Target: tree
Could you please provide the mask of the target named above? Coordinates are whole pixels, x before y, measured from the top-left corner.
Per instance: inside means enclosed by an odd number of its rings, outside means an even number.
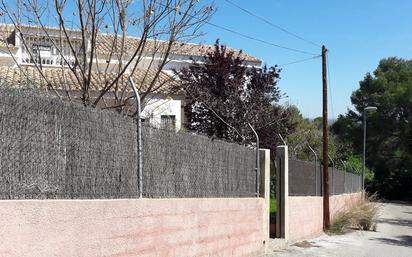
[[[361,155],[362,151],[362,113],[364,108],[368,106],[375,106],[379,109],[376,113],[368,115],[367,128],[367,154],[366,163],[376,173],[370,189],[379,192],[383,197],[399,199],[412,199],[412,193],[412,79],[412,61],[395,58],[382,59],[373,74],[368,73],[360,83],[360,88],[353,92],[351,100],[356,110],[349,110],[345,116],[340,116],[336,123],[332,126],[332,130],[336,133],[341,141],[349,142],[355,154]]]
[[[28,42],[31,37],[48,42],[59,53],[61,61],[61,68],[63,76],[74,76],[81,91],[81,99],[84,105],[95,106],[102,102],[105,104],[104,98],[110,93],[110,98],[114,100],[113,106],[122,108],[132,96],[126,93],[125,81],[137,71],[138,67],[145,67],[144,78],[140,87],[142,102],[149,94],[158,91],[167,81],[159,81],[163,67],[168,63],[170,54],[184,42],[193,39],[201,34],[199,30],[211,16],[214,11],[213,6],[200,4],[198,0],[144,0],[140,1],[124,0],[77,0],[73,1],[59,0],[48,0],[44,1],[32,0],[1,0],[0,9],[6,21],[13,24],[24,47],[23,51],[27,52],[39,73],[51,88],[52,83],[48,82],[42,66],[40,51]],[[98,79],[102,87],[96,95],[92,95],[92,79]],[[98,56],[97,49],[105,48],[107,52],[104,57]],[[70,97],[70,89],[63,79],[62,86]],[[92,75],[97,70],[97,76]],[[129,36],[136,36],[132,40]],[[104,59],[103,63],[98,60]]]
[[[321,161],[322,157],[322,146],[323,142],[322,133],[322,120],[320,116],[312,120],[307,118],[304,118],[296,106],[291,106],[289,107],[292,111],[293,115],[293,120],[295,124],[296,128],[294,132],[290,134],[287,138],[287,142],[291,156],[298,159],[302,160],[313,161],[315,158],[314,154],[310,148],[314,150],[317,155],[318,160]],[[338,164],[341,157],[338,144],[336,138],[333,134],[330,134],[329,139],[329,154],[334,163]],[[332,165],[332,162],[329,163]]]
[[[214,51],[207,54],[204,58],[203,63],[195,63],[190,67],[175,72],[181,82],[180,86],[187,95],[187,102],[185,108],[187,119],[186,127],[190,130],[210,136],[225,139],[231,141],[250,144],[255,142],[255,137],[249,124],[256,130],[260,138],[261,146],[274,150],[280,139],[278,134],[287,135],[293,130],[288,109],[283,107],[278,104],[281,94],[277,84],[279,77],[279,71],[276,67],[250,68],[246,67],[242,58],[242,53],[231,52],[217,41],[214,47]]]
[[[319,162],[322,162],[322,147],[323,143],[322,130],[322,118],[318,117],[312,120],[305,117],[304,119],[297,107],[291,106],[293,121],[296,125],[296,130],[287,137],[287,143],[289,147],[289,151],[292,158],[308,161],[315,161],[315,155],[313,151],[315,152]],[[362,173],[362,161],[360,156],[355,154],[352,148],[348,143],[343,141],[332,131],[330,131],[329,138],[329,155],[331,160],[329,165],[341,170],[359,175]],[[374,175],[372,171],[367,168],[365,178],[368,183],[372,181]]]

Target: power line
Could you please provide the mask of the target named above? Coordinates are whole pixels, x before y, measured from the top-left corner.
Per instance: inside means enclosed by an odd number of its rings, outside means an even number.
[[[316,59],[321,57],[323,55],[319,55],[315,56],[308,58],[303,59],[291,62],[282,64],[280,65],[278,65],[278,67],[282,67],[294,64],[300,63],[311,60]]]
[[[231,33],[248,39],[268,45],[287,50],[300,53],[314,56],[318,54],[298,49],[285,46],[281,45],[261,39],[253,37],[248,35],[220,25],[204,20],[201,19],[193,15],[186,13],[186,15],[197,20],[205,23],[209,25],[217,28]],[[168,7],[167,6],[161,3],[156,3],[159,5],[164,7]]]
[[[256,38],[233,30],[223,26],[219,25],[206,21],[207,24],[215,27],[243,37],[254,41],[262,43],[279,48],[300,53],[311,55],[316,55],[318,54],[314,53],[289,47],[280,45],[264,40]]]
[[[280,26],[275,24],[272,22],[263,17],[256,14],[248,10],[229,0],[224,0],[228,3],[233,6],[250,15],[277,29],[282,31],[294,37],[312,45],[319,47],[321,47],[321,45],[310,40],[304,38]]]

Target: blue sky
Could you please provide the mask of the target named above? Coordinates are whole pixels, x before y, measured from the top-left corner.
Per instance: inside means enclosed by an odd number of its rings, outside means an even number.
[[[329,51],[330,87],[329,108],[329,118],[335,119],[339,114],[343,114],[351,107],[350,98],[351,93],[358,88],[359,82],[367,72],[372,72],[377,66],[380,59],[394,56],[412,60],[412,0],[230,0],[278,25],[314,42],[325,44]],[[289,97],[281,100],[298,106],[305,117],[314,118],[322,114],[321,58],[313,60],[283,67],[279,88]],[[272,27],[232,6],[224,0],[201,0],[200,4],[214,1],[218,9],[211,22],[263,40],[290,47],[321,54],[320,48],[308,44]],[[237,49],[241,49],[261,59],[268,65],[283,64],[306,58],[307,55],[288,51],[252,41],[208,25],[202,28],[206,35],[194,41],[199,42],[213,44],[218,37],[223,44]]]
[[[412,0],[347,0],[343,1],[331,0],[232,0],[241,6],[303,37],[313,41],[325,44],[330,51],[329,56],[331,102],[329,106],[329,117],[334,118],[346,112],[351,105],[350,100],[351,92],[357,89],[366,72],[373,72],[381,58],[395,56],[407,59],[412,59]],[[289,96],[283,102],[287,101],[298,106],[305,117],[313,118],[322,115],[321,99],[321,59],[315,59],[310,61],[283,67],[279,88]],[[244,13],[222,0],[215,0],[218,10],[210,22],[222,25],[248,35],[283,45],[313,52],[320,52],[319,48],[301,41],[269,26],[258,20]],[[243,50],[260,58],[269,65],[288,63],[297,60],[307,58],[307,55],[286,51],[248,40],[207,25],[203,30],[208,33],[200,40],[207,43],[213,43],[217,37],[226,45]]]

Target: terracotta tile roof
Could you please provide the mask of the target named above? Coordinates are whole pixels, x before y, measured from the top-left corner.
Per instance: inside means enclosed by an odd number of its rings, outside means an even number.
[[[196,44],[179,42],[175,42],[172,47],[171,53],[178,55],[203,57],[207,53],[214,50],[214,46],[212,45]],[[113,44],[114,39],[115,37],[113,35],[103,34],[98,35],[96,49],[97,47],[97,53],[103,55],[109,55],[113,50],[113,45],[115,46],[114,49],[120,51],[120,42],[117,42],[117,44]],[[4,46],[8,39],[11,35],[14,30],[14,25],[10,24],[0,24],[0,47],[3,43]],[[149,53],[154,49],[157,49],[156,53],[157,52],[162,49],[166,49],[168,42],[160,41],[154,41],[150,40],[146,42],[145,51]],[[130,53],[135,49],[136,49],[140,41],[140,39],[133,37],[128,37],[126,40],[126,51]],[[260,62],[260,60],[253,56],[246,53],[242,52],[241,57],[248,61]],[[23,32],[25,27],[28,31],[32,31],[33,28],[39,28],[35,26],[23,26]],[[240,54],[240,51],[230,48],[227,50],[232,50]],[[57,30],[57,28],[47,28],[51,31]],[[78,30],[74,30],[70,32],[78,32]]]
[[[63,70],[60,68],[49,68],[43,69],[43,73],[47,80],[46,81],[36,67],[24,67],[20,68],[16,67],[12,67],[0,66],[0,85],[4,85],[6,83],[13,87],[18,87],[30,85],[43,89],[47,89],[48,83],[55,89],[76,91],[81,89],[74,73],[68,69]],[[155,76],[155,70],[147,72],[147,76],[145,70],[136,70],[133,75],[134,81],[139,88],[140,84],[140,91],[143,92],[147,91],[149,85]],[[117,77],[115,73],[107,73],[106,76],[102,73],[95,71],[92,74],[91,90],[96,91],[101,90],[106,83],[111,83]],[[152,93],[159,92],[168,93],[175,82],[172,77],[163,72],[161,72],[155,82],[153,89],[158,89]],[[121,90],[126,87],[126,92],[131,92],[131,88],[128,84],[129,75],[125,74],[119,79],[118,88]]]
[[[197,44],[178,42],[176,42],[172,45],[170,53],[178,55],[189,56],[194,56],[203,57],[209,52],[214,50],[214,45],[209,45]],[[118,37],[115,45],[114,43],[115,37],[112,35],[99,35],[97,41],[97,53],[104,55],[109,55],[113,50],[113,45],[120,53],[121,47],[120,40]],[[153,52],[153,49],[156,49],[156,52],[161,52],[162,49],[167,49],[168,41],[156,41],[148,40],[145,45],[146,52]],[[133,37],[127,37],[125,44],[125,48],[126,52],[130,52],[137,48],[140,41],[140,39]],[[242,52],[241,57],[248,61],[253,61],[260,62],[259,59],[246,53]],[[235,52],[240,53],[240,51],[233,49],[228,47],[227,49]]]

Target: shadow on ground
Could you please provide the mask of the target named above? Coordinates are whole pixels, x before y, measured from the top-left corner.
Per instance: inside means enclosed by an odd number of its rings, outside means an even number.
[[[386,244],[398,246],[403,246],[408,247],[412,246],[412,236],[408,235],[404,235],[402,236],[398,236],[394,238],[375,238],[371,240],[376,240]]]
[[[412,220],[406,219],[394,219],[382,218],[378,220],[378,223],[386,223],[386,224],[402,226],[412,227]]]
[[[385,203],[389,203],[396,206],[412,206],[412,201],[387,201],[385,200],[380,202]]]

